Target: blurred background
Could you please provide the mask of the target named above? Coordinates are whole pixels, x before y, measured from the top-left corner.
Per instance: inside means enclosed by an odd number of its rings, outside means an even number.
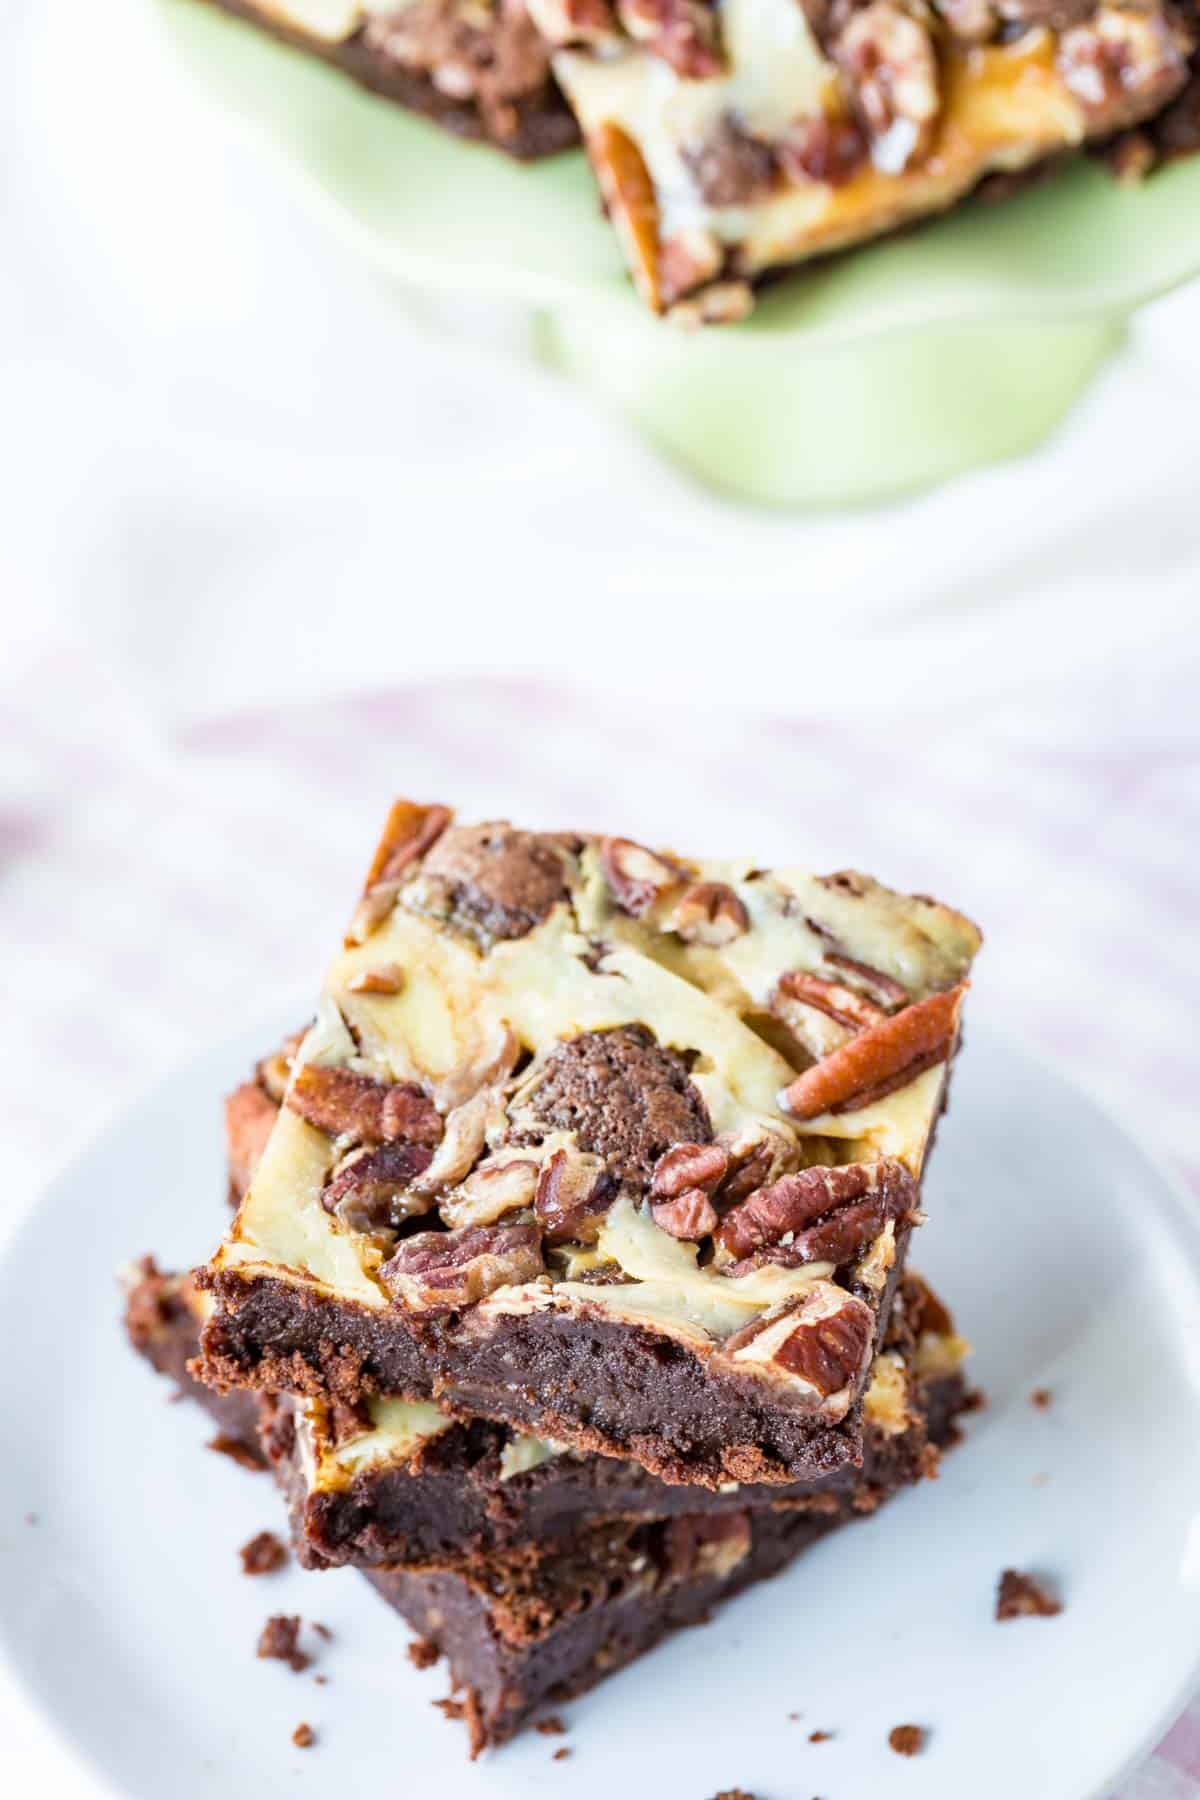
[[[1154,306],[1064,430],[1037,455],[892,508],[819,517],[752,513],[693,488],[579,394],[519,359],[523,322],[462,299],[435,316],[361,262],[271,162],[155,55],[128,5],[6,3],[0,13],[0,733],[0,978],[17,1022],[0,1047],[7,1168],[0,1238],[51,1172],[118,1104],[199,1045],[306,991],[393,792],[456,802],[465,815],[516,814],[530,824],[611,827],[716,853],[745,849],[822,868],[856,863],[973,912],[989,934],[978,983],[990,1016],[1097,1095],[1200,1193],[1195,1127],[1200,811],[1200,507],[1200,291]],[[0,1686],[0,1734],[29,1791],[93,1792]],[[1196,1793],[1200,1725],[1185,1720],[1123,1800],[1181,1800]]]

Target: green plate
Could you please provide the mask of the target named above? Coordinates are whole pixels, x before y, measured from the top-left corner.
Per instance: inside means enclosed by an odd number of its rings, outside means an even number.
[[[1075,158],[1052,180],[1003,205],[968,205],[915,231],[790,276],[767,291],[748,322],[691,334],[650,318],[632,296],[581,151],[524,168],[484,147],[466,144],[358,88],[339,73],[194,0],[156,0],[170,43],[198,79],[272,141],[377,260],[420,289],[524,300],[534,315],[537,352],[626,413],[661,449],[713,487],[769,503],[825,505],[876,501],[1033,446],[1062,418],[1141,305],[1200,271],[1200,157],[1166,168],[1141,187],[1123,187],[1093,162]]]

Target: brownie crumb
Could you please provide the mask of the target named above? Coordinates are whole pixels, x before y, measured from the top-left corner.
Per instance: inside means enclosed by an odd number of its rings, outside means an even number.
[[[209,1449],[228,1457],[244,1469],[251,1471],[261,1471],[266,1469],[266,1462],[262,1455],[254,1450],[247,1444],[224,1433],[219,1433],[206,1445]]]
[[[571,1755],[571,1747],[563,1745],[556,1749],[553,1753],[552,1760],[557,1762],[565,1760]]]
[[[322,1640],[328,1642],[332,1641],[334,1635],[332,1631],[328,1626],[321,1622],[313,1621],[311,1628]]]
[[[904,1724],[893,1727],[888,1736],[888,1742],[891,1749],[898,1754],[907,1757],[915,1756],[923,1750],[926,1738],[926,1732],[922,1727],[912,1724]]]
[[[1020,1617],[1052,1617],[1062,1612],[1062,1603],[1042,1584],[1031,1575],[1011,1569],[1003,1571],[998,1585],[995,1613],[998,1622]]]
[[[297,1748],[306,1749],[312,1746],[315,1741],[315,1734],[311,1726],[306,1722],[301,1722],[295,1729],[292,1735],[292,1742]]]
[[[249,1576],[256,1576],[276,1572],[288,1562],[288,1553],[283,1544],[274,1533],[265,1530],[257,1534],[242,1547],[239,1553],[242,1564],[243,1573]]]
[[[1053,1397],[1052,1391],[1046,1388],[1037,1388],[1031,1392],[1029,1397],[1031,1405],[1038,1410],[1046,1410],[1051,1406]]]
[[[319,1673],[314,1676],[314,1683],[318,1685],[327,1685],[329,1678],[325,1673]]]
[[[299,1616],[273,1615],[266,1621],[257,1645],[257,1654],[259,1658],[285,1661],[295,1673],[301,1673],[308,1667],[311,1660],[309,1656],[299,1649],[298,1644],[301,1622]]]
[[[432,1702],[447,1719],[465,1722],[468,1730],[470,1760],[474,1761],[487,1745],[487,1735],[475,1691],[468,1689],[463,1699],[452,1696]]]
[[[440,1653],[436,1645],[429,1640],[418,1638],[408,1645],[407,1650],[408,1658],[415,1668],[422,1670],[432,1667],[439,1659]]]
[[[567,1728],[560,1715],[552,1714],[543,1719],[536,1722],[534,1729],[544,1735],[563,1735]]]
[[[815,1730],[809,1734],[809,1742],[814,1743],[821,1743],[829,1740],[835,1735],[831,1732],[823,1730]]]
[[[988,1404],[987,1397],[983,1389],[975,1388],[967,1394],[960,1410],[960,1416],[963,1416],[985,1410]]]

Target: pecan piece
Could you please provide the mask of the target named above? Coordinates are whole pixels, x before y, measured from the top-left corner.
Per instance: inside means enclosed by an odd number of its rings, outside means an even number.
[[[652,1199],[673,1199],[688,1190],[699,1189],[708,1193],[714,1192],[729,1172],[729,1155],[716,1143],[704,1144],[685,1143],[676,1145],[661,1157],[655,1167],[648,1190]]]
[[[258,1084],[276,1105],[281,1104],[291,1075],[295,1056],[307,1033],[307,1027],[286,1037],[277,1050],[257,1064],[255,1073]]]
[[[433,1199],[413,1188],[414,1181],[426,1170],[433,1152],[426,1146],[402,1142],[390,1142],[362,1152],[346,1162],[327,1185],[321,1197],[324,1208],[353,1230],[368,1233],[397,1229],[404,1220],[430,1211]]]
[[[690,226],[680,229],[664,242],[661,248],[661,281],[664,300],[674,302],[716,277],[724,265],[725,251],[715,233],[701,226]]]
[[[1164,15],[1132,6],[1102,8],[1095,17],[1064,32],[1059,40],[1057,64],[1065,84],[1088,112],[1103,116],[1105,127],[1110,130],[1134,123],[1173,98],[1186,77],[1189,40],[1178,24]]]
[[[677,904],[672,922],[674,929],[685,941],[715,948],[723,947],[749,931],[749,916],[744,905],[734,890],[725,883],[703,882],[688,887]]]
[[[659,311],[662,303],[660,276],[659,211],[655,186],[635,141],[616,125],[606,121],[588,135],[587,146],[603,200],[616,230],[634,282],[643,301],[655,311]]]
[[[682,157],[703,198],[712,207],[747,205],[767,197],[776,181],[778,166],[773,146],[745,129],[732,115],[726,113],[702,141],[685,146]]]
[[[619,1181],[599,1157],[557,1149],[542,1167],[534,1202],[535,1215],[544,1227],[547,1243],[594,1242],[602,1219],[619,1190]]]
[[[555,46],[618,43],[620,36],[614,12],[608,0],[528,0],[528,13],[543,38]]]
[[[781,1093],[781,1108],[798,1119],[811,1119],[826,1111],[843,1110],[872,1102],[909,1083],[924,1069],[949,1059],[957,1034],[959,1016],[967,986],[965,982],[909,1006],[847,1042],[797,1078]]]
[[[697,0],[616,0],[618,16],[628,34],[665,62],[685,79],[701,79],[719,74],[723,68],[716,9]]]
[[[480,1165],[466,1180],[443,1199],[439,1210],[448,1225],[455,1227],[492,1224],[505,1214],[531,1204],[538,1188],[540,1171],[536,1162],[522,1157],[511,1160]]]
[[[503,1116],[501,1100],[497,1088],[484,1088],[446,1115],[443,1137],[419,1183],[423,1191],[433,1193],[460,1182],[468,1176],[483,1153],[489,1124]]]
[[[851,1031],[865,1030],[883,1021],[888,1016],[884,1010],[848,987],[802,970],[790,970],[781,975],[775,990],[776,996],[811,1007]]]
[[[393,961],[360,970],[349,979],[346,985],[348,991],[357,994],[392,996],[399,994],[404,986],[404,972],[401,966]]]
[[[278,1116],[278,1107],[257,1082],[245,1082],[227,1097],[224,1104],[224,1124],[231,1199],[240,1200],[250,1186]]]
[[[1007,1568],[1002,1573],[998,1586],[995,1611],[997,1621],[1005,1621],[1024,1616],[1053,1617],[1062,1612],[1062,1603],[1038,1580],[1030,1574]]]
[[[719,1216],[709,1197],[702,1189],[694,1188],[685,1190],[672,1198],[652,1204],[651,1211],[655,1224],[674,1238],[697,1242],[712,1232],[717,1225]]]
[[[399,1139],[432,1146],[438,1144],[443,1132],[442,1120],[432,1102],[414,1082],[385,1083],[356,1071],[309,1062],[297,1071],[284,1103],[310,1124],[334,1138],[345,1134],[367,1142],[386,1142]]]
[[[448,1310],[475,1304],[500,1287],[531,1281],[543,1272],[539,1227],[531,1224],[473,1227],[451,1232],[423,1232],[405,1240],[379,1273],[390,1294],[418,1312]]]
[[[609,837],[602,840],[600,852],[601,869],[620,909],[634,916],[639,916],[649,910],[661,896],[680,883],[682,873],[676,864],[628,839]]]
[[[777,148],[778,160],[786,176],[793,182],[810,181],[833,187],[840,186],[853,177],[867,158],[867,143],[863,131],[854,120],[844,117],[818,117],[797,120],[788,128]]]
[[[437,839],[453,817],[451,810],[441,805],[424,806],[398,799],[392,806],[364,885],[363,894],[346,933],[345,942],[348,948],[363,943],[392,911],[403,874],[409,865],[422,856]]]
[[[805,1230],[796,1233],[790,1243],[758,1251],[743,1261],[734,1264],[728,1272],[735,1276],[766,1261],[789,1267],[800,1267],[813,1262],[829,1262],[837,1268],[853,1262],[867,1246],[877,1240],[889,1220],[904,1216],[908,1209],[899,1193],[881,1191],[871,1197],[844,1205]]]
[[[868,5],[853,13],[833,44],[833,55],[850,83],[854,103],[871,137],[873,162],[884,174],[898,174],[927,155],[933,144],[941,108],[940,80],[934,43],[928,27],[894,0],[871,0]]]
[[[794,1380],[810,1392],[826,1417],[843,1415],[870,1362],[874,1336],[874,1318],[870,1308],[862,1301],[827,1282],[817,1282],[810,1293],[777,1313],[752,1322],[725,1342],[722,1353],[740,1369],[755,1367],[781,1380]]]
[[[917,1210],[917,1188],[906,1167],[892,1158],[872,1164],[852,1164],[839,1167],[813,1167],[783,1176],[769,1187],[759,1189],[726,1213],[715,1235],[718,1247],[732,1258],[745,1259],[760,1250],[776,1248],[787,1237],[796,1246],[796,1236],[830,1216],[836,1218],[844,1209],[867,1205],[879,1216],[875,1235],[888,1218],[899,1218]],[[824,1256],[801,1255],[796,1262],[828,1259]]]
[[[837,949],[829,949],[824,952],[826,962],[857,977],[868,995],[884,1011],[892,1011],[909,1005],[910,996],[902,985],[884,972],[853,958]]]

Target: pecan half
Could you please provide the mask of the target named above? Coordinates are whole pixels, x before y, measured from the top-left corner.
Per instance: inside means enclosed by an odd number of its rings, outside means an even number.
[[[856,976],[867,994],[885,1011],[893,1011],[909,1005],[910,995],[902,985],[884,972],[852,957],[837,949],[827,949],[824,953],[825,962]]]
[[[888,1016],[884,1010],[849,987],[801,970],[790,970],[779,977],[775,996],[811,1007],[851,1031],[864,1030],[883,1021]],[[777,1002],[773,996],[772,1008]]]
[[[385,1083],[355,1071],[308,1062],[297,1071],[284,1103],[315,1127],[333,1137],[348,1135],[366,1142],[386,1142],[399,1139],[418,1144],[436,1145],[443,1135],[442,1119],[431,1101],[414,1082]]]
[[[927,155],[932,146],[941,109],[940,79],[934,41],[926,25],[894,0],[875,0],[852,15],[832,45],[833,56],[850,83],[853,102],[871,137],[873,162],[883,173],[898,174]]]
[[[719,1216],[709,1197],[701,1188],[685,1189],[674,1197],[651,1204],[651,1213],[656,1225],[674,1238],[698,1242],[717,1227]]]
[[[718,1187],[729,1171],[729,1157],[725,1150],[715,1143],[705,1144],[684,1143],[674,1146],[660,1158],[654,1169],[649,1188],[651,1199],[673,1199],[691,1188],[711,1193]]]
[[[701,79],[719,74],[724,67],[720,47],[717,9],[698,0],[616,0],[618,16],[628,34],[665,62],[685,79]]]
[[[673,929],[687,942],[717,948],[723,947],[748,932],[750,921],[746,908],[734,890],[725,883],[703,882],[688,887],[677,904],[672,921]]]
[[[820,1409],[829,1417],[843,1415],[870,1362],[874,1337],[874,1315],[865,1303],[828,1282],[818,1282],[810,1294],[786,1307],[782,1313],[756,1320],[726,1341],[721,1354],[741,1369],[754,1368],[777,1378],[798,1380],[820,1403],[838,1398],[838,1405]]]
[[[394,1141],[360,1153],[347,1161],[328,1184],[321,1197],[324,1208],[353,1230],[368,1233],[397,1229],[405,1219],[430,1211],[432,1199],[412,1186],[429,1164],[432,1153],[427,1146]]]
[[[474,1304],[502,1286],[531,1281],[543,1272],[539,1228],[531,1223],[507,1226],[475,1226],[454,1232],[423,1232],[405,1240],[379,1273],[389,1292],[412,1309],[422,1311],[450,1310]]]
[[[782,1108],[798,1119],[811,1119],[822,1113],[870,1103],[907,1084],[923,1070],[949,1058],[957,1035],[959,1017],[967,985],[963,983],[913,1004],[849,1041],[798,1077],[784,1090],[780,1098]]]
[[[682,877],[679,867],[669,860],[628,839],[609,837],[602,840],[600,851],[601,869],[619,908],[636,917],[649,910],[662,895],[679,884]]]
[[[793,1249],[800,1247],[796,1235],[831,1217],[836,1220],[843,1210],[867,1206],[878,1218],[874,1236],[886,1220],[915,1213],[918,1202],[917,1186],[905,1166],[892,1158],[873,1163],[809,1168],[783,1177],[740,1202],[725,1214],[714,1236],[720,1250],[735,1259],[743,1260],[759,1250],[775,1248],[787,1237]],[[795,1261],[825,1260],[846,1261],[847,1257],[827,1258],[823,1251],[820,1255],[798,1255]]]
[[[1052,1617],[1062,1613],[1062,1602],[1049,1591],[1044,1583],[1027,1573],[1007,1568],[1002,1573],[998,1585],[994,1618],[1001,1622],[1020,1617]]]
[[[1089,112],[1103,116],[1107,129],[1134,123],[1174,96],[1186,77],[1189,39],[1176,21],[1156,12],[1131,4],[1125,7],[1104,7],[1090,20],[1065,31],[1058,42],[1057,64],[1066,86]]]
[[[347,930],[345,941],[347,948],[363,943],[392,911],[403,874],[437,839],[453,817],[451,810],[441,805],[424,806],[398,799],[392,807],[365,882],[362,897]]]
[[[795,1234],[790,1243],[758,1251],[728,1270],[734,1277],[766,1261],[788,1267],[799,1267],[816,1262],[828,1262],[838,1267],[851,1263],[872,1243],[877,1240],[889,1220],[905,1216],[909,1209],[904,1206],[900,1195],[882,1193],[844,1205],[806,1229]]]
[[[729,1157],[729,1172],[719,1188],[717,1197],[726,1205],[731,1205],[766,1185],[785,1167],[788,1159],[794,1157],[794,1146],[782,1134],[764,1127],[752,1127],[739,1133],[722,1133],[716,1141]]]
[[[661,308],[659,229],[659,210],[655,186],[638,147],[630,137],[616,125],[605,121],[588,135],[587,146],[602,197],[620,241],[633,281],[643,301],[656,312]]]
[[[599,1157],[559,1148],[543,1164],[534,1199],[535,1215],[544,1227],[548,1244],[595,1241],[601,1220],[619,1191],[619,1181]]]
[[[461,1185],[445,1196],[440,1206],[441,1216],[453,1227],[491,1224],[505,1214],[531,1204],[538,1188],[540,1171],[537,1163],[529,1159],[515,1158],[506,1161],[480,1165]]]

